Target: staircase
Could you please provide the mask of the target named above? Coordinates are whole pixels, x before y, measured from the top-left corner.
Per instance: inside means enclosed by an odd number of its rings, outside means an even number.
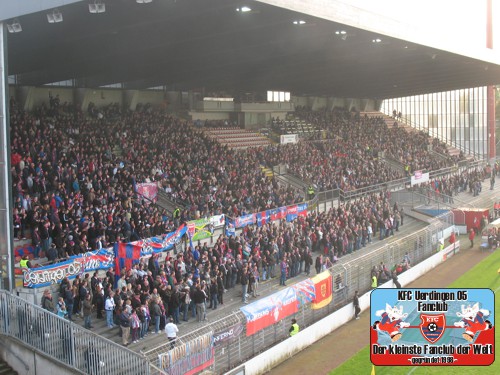
[[[419,130],[413,127],[405,122],[400,120],[396,120],[392,117],[385,114],[381,112],[373,111],[369,111],[371,112],[360,112],[360,115],[363,116],[365,115],[370,118],[374,117],[378,117],[383,119],[389,129],[393,127],[395,122],[399,123],[398,124],[398,127],[403,129],[410,133],[413,132],[418,132]]]
[[[1,359],[0,360],[0,375],[17,375],[18,373],[11,368],[8,363]]]
[[[388,158],[384,156],[383,155],[380,159],[390,168],[394,171],[398,172],[399,173],[404,173],[405,172],[404,165],[398,161],[395,160],[391,158]]]
[[[157,200],[156,204],[166,210],[171,216],[177,207],[178,208],[182,211],[185,207],[184,205],[178,202],[173,201],[164,190],[160,189],[158,191]]]

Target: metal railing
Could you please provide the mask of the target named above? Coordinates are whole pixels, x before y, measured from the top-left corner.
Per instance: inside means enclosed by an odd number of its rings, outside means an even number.
[[[0,334],[12,337],[22,342],[36,351],[40,352],[54,360],[82,373],[106,375],[123,374],[131,375],[144,374],[149,374],[149,363],[145,357],[56,315],[6,291],[0,289]]]
[[[435,253],[438,239],[442,237],[442,231],[452,225],[452,214],[448,213],[435,219],[425,228],[405,237],[394,239],[381,248],[362,254],[363,250],[356,251],[343,257],[329,269],[333,279],[333,298],[330,304],[318,310],[313,310],[310,305],[305,305],[293,316],[301,327],[307,327],[342,307],[351,302],[356,289],[362,294],[371,289],[371,269],[382,262],[386,264],[389,269],[402,262],[406,255],[410,257],[412,265],[421,262]],[[228,371],[280,342],[288,337],[289,319],[279,320],[276,324],[267,327],[250,336],[246,336],[246,329],[231,342],[227,342],[215,347],[215,361],[211,369],[218,374]],[[222,319],[209,323],[190,333],[179,338],[180,343],[188,342],[197,336],[211,332],[223,332],[238,323],[245,324],[246,318],[240,310],[236,310]],[[160,367],[158,356],[169,351],[169,344],[164,344],[143,353],[155,367]]]

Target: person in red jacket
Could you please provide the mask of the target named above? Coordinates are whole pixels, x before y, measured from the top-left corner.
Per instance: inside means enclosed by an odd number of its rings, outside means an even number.
[[[474,245],[474,243],[475,233],[474,228],[471,228],[469,232],[469,239],[471,244],[470,247],[471,249]]]
[[[449,241],[450,244],[454,244],[456,241],[456,236],[454,231],[453,231],[450,236]]]

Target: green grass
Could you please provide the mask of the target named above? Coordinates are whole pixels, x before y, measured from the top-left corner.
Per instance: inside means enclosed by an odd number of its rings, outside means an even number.
[[[475,374],[486,375],[496,375],[500,374],[500,329],[495,329],[495,362],[490,366],[473,366],[433,367],[427,366],[423,367],[405,366],[376,366],[376,375],[404,375],[408,374],[417,375],[445,375],[449,374],[458,375],[471,375]],[[495,293],[495,297],[500,297],[500,277],[497,271],[500,266],[500,251],[496,251],[463,275],[447,287],[454,288],[491,288]],[[330,372],[330,375],[357,374],[371,374],[372,365],[370,361],[369,344],[367,346],[334,370]],[[500,316],[500,304],[495,301],[495,326],[499,320],[497,317]],[[369,335],[367,327],[367,340]]]

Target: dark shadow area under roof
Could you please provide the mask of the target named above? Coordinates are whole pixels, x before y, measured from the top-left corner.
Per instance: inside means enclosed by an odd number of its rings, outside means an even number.
[[[188,90],[202,87],[209,91],[249,91],[284,90],[296,95],[321,95],[343,97],[382,99],[500,83],[500,66],[357,29],[260,3],[249,2],[252,12],[237,12],[236,8],[244,4],[230,0],[176,0],[154,1],[149,4],[138,4],[133,0],[106,0],[106,13],[90,15],[87,1],[59,7],[64,22],[48,24],[45,11],[20,17],[22,32],[8,35],[8,75],[17,75],[17,83],[23,85],[41,85],[75,78],[79,87],[95,87],[122,82],[125,88],[139,89],[163,85],[176,90]],[[294,25],[293,20],[305,20],[305,25]],[[346,34],[334,34],[340,30],[345,30]],[[381,43],[372,43],[377,38],[381,38]]]

